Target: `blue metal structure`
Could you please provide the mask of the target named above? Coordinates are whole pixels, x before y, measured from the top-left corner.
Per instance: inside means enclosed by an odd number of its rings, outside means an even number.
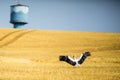
[[[12,23],[14,26],[14,28],[19,28],[25,25],[26,23],[27,25],[27,20],[29,9],[30,8],[26,5],[19,4],[15,5],[12,5],[11,8],[11,12],[10,16],[11,14],[10,23]]]

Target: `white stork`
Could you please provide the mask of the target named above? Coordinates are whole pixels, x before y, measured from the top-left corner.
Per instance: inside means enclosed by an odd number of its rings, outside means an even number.
[[[78,59],[74,58],[74,59],[69,56],[59,56],[59,60],[62,61],[64,61],[68,63],[73,66],[80,66],[80,64],[82,64],[88,56],[91,56],[90,52],[85,52],[83,53],[82,53],[80,57]]]

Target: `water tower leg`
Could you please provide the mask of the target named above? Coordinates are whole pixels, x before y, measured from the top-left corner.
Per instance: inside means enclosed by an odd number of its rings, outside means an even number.
[[[20,28],[24,26],[26,24],[14,24],[14,28]]]

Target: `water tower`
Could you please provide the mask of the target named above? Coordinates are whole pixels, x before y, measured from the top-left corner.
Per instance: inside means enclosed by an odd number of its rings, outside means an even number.
[[[11,9],[10,20],[10,24],[11,22],[14,26],[14,28],[18,28],[22,27],[29,22],[27,20],[29,9],[30,8],[26,5],[18,4],[15,5],[11,5]]]

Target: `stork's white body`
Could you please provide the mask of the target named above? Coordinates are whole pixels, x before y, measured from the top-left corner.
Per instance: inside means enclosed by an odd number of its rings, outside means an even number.
[[[79,66],[81,65],[77,62],[82,58],[83,54],[80,54],[82,55],[78,58],[74,58],[74,59],[69,56],[68,57],[71,61],[76,62],[75,66]]]

